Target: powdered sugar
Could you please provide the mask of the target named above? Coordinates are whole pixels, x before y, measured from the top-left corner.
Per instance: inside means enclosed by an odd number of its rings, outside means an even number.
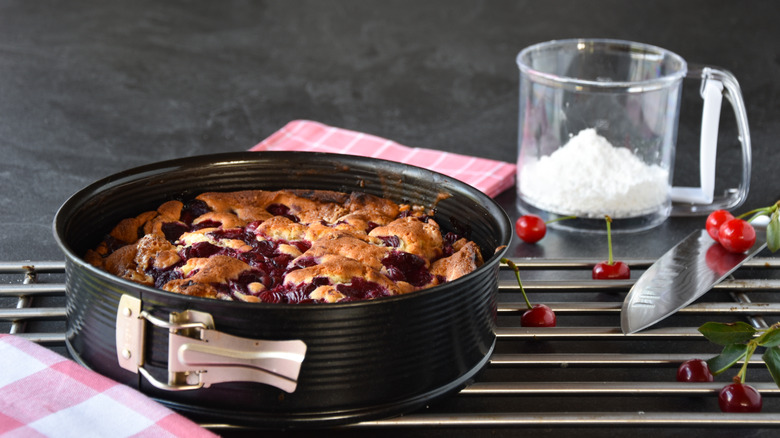
[[[614,218],[627,218],[655,212],[668,202],[669,184],[667,171],[657,165],[648,165],[626,148],[612,146],[607,139],[597,134],[594,128],[583,130],[573,137],[563,146],[548,156],[541,157],[538,161],[527,163],[520,172],[519,185],[520,192],[527,202],[543,210],[565,215],[575,215],[579,217],[602,217],[607,214]]]

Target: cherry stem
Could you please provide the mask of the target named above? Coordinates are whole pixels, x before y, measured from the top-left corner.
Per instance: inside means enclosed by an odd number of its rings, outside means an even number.
[[[736,217],[739,219],[745,218],[746,217],[752,215],[746,222],[752,222],[757,218],[764,215],[770,215],[775,212],[780,208],[780,201],[778,201],[771,206],[767,207],[759,208],[751,210]]]
[[[754,340],[748,342],[743,364],[734,380],[737,381],[737,376],[739,379],[739,383],[745,383],[746,379],[747,368],[749,360],[752,356],[759,344]]]
[[[610,216],[606,215],[605,215],[607,231],[608,245],[608,262],[609,266],[614,264],[613,257],[612,245],[611,232],[611,224],[612,220]]]
[[[567,216],[563,217],[560,217],[546,221],[545,224],[549,224],[560,221],[564,220],[575,219],[578,217],[576,216]]]
[[[506,258],[502,258],[501,261],[507,265],[513,270],[517,280],[519,287],[527,306],[530,311],[533,307],[528,298],[522,284],[519,273],[519,269],[514,262]]]

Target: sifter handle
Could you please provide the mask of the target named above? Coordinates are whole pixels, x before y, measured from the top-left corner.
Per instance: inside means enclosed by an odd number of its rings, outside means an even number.
[[[698,215],[705,214],[718,209],[730,209],[740,206],[745,200],[748,193],[752,162],[750,137],[745,106],[738,82],[734,76],[727,71],[709,67],[689,70],[688,77],[700,77],[702,82],[700,92],[704,102],[700,148],[700,187],[672,187],[671,196],[674,203],[671,214],[675,216]],[[724,94],[731,105],[736,118],[742,154],[742,177],[738,187],[727,189],[723,195],[715,196],[716,156],[720,114],[722,99]]]

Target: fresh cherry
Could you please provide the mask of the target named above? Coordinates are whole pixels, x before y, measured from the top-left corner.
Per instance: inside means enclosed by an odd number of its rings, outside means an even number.
[[[693,359],[683,362],[678,368],[676,377],[678,382],[712,382],[714,379],[713,375],[710,370],[706,361],[699,359]]]
[[[623,262],[618,261],[613,263],[605,262],[597,263],[594,267],[592,273],[592,278],[600,280],[615,279],[630,279],[630,269],[628,265]]]
[[[535,243],[542,239],[546,234],[547,228],[546,224],[542,218],[535,215],[530,214],[519,217],[515,224],[515,230],[518,237],[527,243]]]
[[[756,240],[756,234],[755,230],[751,224],[744,220],[739,218],[734,218],[723,223],[718,230],[718,240],[723,247],[732,252],[739,253],[744,252],[752,247]]]
[[[729,212],[725,210],[716,210],[709,214],[706,220],[706,224],[705,228],[708,233],[714,240],[718,241],[718,234],[720,226],[724,223],[729,220],[734,219],[734,216]]]
[[[722,388],[719,394],[718,400],[720,408],[722,412],[732,413],[737,412],[741,413],[750,412],[760,412],[762,408],[762,398],[760,393],[752,386],[739,382],[735,382]]]
[[[501,261],[509,266],[514,272],[521,292],[528,308],[521,317],[521,326],[530,327],[552,327],[556,326],[557,319],[555,313],[549,306],[542,304],[531,304],[522,285],[519,273],[519,269],[513,261],[502,257]]]
[[[520,216],[515,224],[515,230],[518,237],[526,243],[535,243],[542,239],[546,234],[547,228],[547,224],[564,220],[572,219],[576,219],[576,216],[572,216],[558,217],[545,222],[541,217],[531,214]]]
[[[555,327],[557,318],[553,310],[549,306],[542,304],[533,304],[531,308],[523,313],[521,317],[521,326],[526,327]]]
[[[616,279],[630,279],[630,268],[626,263],[613,260],[611,233],[611,224],[612,220],[609,216],[605,216],[607,229],[608,247],[608,260],[596,264],[592,270],[592,278],[597,280]]]

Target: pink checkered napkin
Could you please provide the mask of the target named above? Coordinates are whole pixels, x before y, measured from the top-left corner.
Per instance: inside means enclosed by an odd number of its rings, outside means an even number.
[[[91,371],[45,348],[17,336],[0,334],[0,435],[24,437],[169,437],[216,437],[212,433],[135,390]]]
[[[329,126],[316,122],[304,120],[297,120],[289,123],[266,139],[249,150],[254,151],[309,151],[337,153],[384,159],[413,165],[442,173],[471,185],[489,196],[494,197],[514,185],[516,165],[510,163],[421,148],[411,148],[377,136]]]

